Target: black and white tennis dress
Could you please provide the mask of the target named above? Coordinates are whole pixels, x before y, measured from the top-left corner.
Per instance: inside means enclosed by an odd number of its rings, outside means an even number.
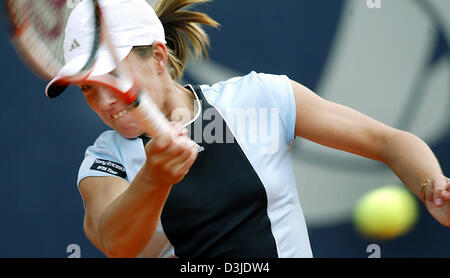
[[[291,84],[288,77],[251,72],[247,75],[212,85],[188,86],[197,98],[196,116],[187,126],[191,138],[204,148],[181,183],[173,186],[163,209],[156,233],[138,257],[266,258],[281,257],[313,257],[304,217],[300,203],[291,158],[291,150],[294,138],[296,108]],[[78,175],[78,183],[88,176],[117,176],[131,182],[146,160],[144,145],[148,139],[142,137],[131,140],[123,137],[115,131],[106,131],[99,136],[93,146],[88,147]]]

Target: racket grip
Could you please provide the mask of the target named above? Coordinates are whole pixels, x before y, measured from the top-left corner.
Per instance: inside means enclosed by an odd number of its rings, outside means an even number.
[[[137,100],[136,104],[134,104],[136,113],[137,113],[146,134],[157,137],[170,132],[172,128],[169,123],[165,117],[153,101],[144,93],[140,93]]]
[[[171,132],[172,128],[169,122],[149,96],[144,93],[140,93],[138,97],[137,102],[134,109],[137,114],[146,133],[147,134],[156,137],[160,136],[167,133]],[[205,149],[190,139],[190,143],[192,144],[192,148],[199,152],[203,151]]]

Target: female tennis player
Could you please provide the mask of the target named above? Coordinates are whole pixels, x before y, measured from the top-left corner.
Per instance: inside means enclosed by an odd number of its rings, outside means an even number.
[[[325,100],[304,86],[283,75],[262,74],[254,72],[209,86],[182,85],[178,83],[191,50],[201,56],[210,42],[201,26],[218,26],[207,14],[188,11],[189,6],[207,0],[162,0],[156,4],[154,9],[144,0],[115,1],[109,10],[121,15],[119,20],[108,22],[111,36],[121,43],[117,48],[121,61],[131,62],[133,74],[174,127],[174,133],[155,138],[143,133],[138,121],[123,100],[106,86],[86,80],[79,84],[89,105],[112,130],[102,133],[92,146],[88,147],[79,171],[78,184],[85,206],[84,230],[90,241],[108,257],[222,257],[231,258],[312,257],[306,224],[298,197],[291,158],[291,149],[296,136],[324,145],[385,163],[416,196],[429,204],[430,212],[443,225],[450,226],[450,181],[444,175],[436,158],[428,146],[413,134],[390,127],[347,107]],[[88,10],[82,1],[73,11],[66,29],[66,66],[70,67],[71,58],[83,54],[81,49],[74,48],[72,41],[84,41],[92,33],[81,25],[82,16]],[[104,75],[115,75],[114,68],[107,58],[100,55],[95,71],[100,73],[97,79]],[[47,88],[47,96],[54,97],[64,91],[55,78]],[[199,153],[191,148],[188,136],[205,149]]]

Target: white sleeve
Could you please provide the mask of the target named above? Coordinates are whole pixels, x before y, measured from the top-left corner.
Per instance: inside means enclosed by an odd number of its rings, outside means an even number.
[[[113,176],[120,177],[127,180],[127,175],[118,151],[114,147],[113,140],[111,140],[112,134],[109,132],[105,132],[95,141],[94,145],[88,147],[85,153],[84,161],[83,159],[78,173],[77,184],[84,178],[92,176]]]
[[[292,86],[289,78],[285,75],[274,75],[270,74],[258,73],[259,80],[264,84],[271,100],[271,101],[279,111],[282,122],[286,131],[287,138],[286,139],[289,144],[292,143],[295,138],[296,109],[295,99]]]

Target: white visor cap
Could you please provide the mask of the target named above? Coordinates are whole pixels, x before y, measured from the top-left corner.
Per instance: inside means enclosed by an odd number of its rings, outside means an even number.
[[[156,42],[166,43],[164,29],[162,24],[150,4],[145,0],[99,0],[102,13],[108,28],[109,34],[119,60],[122,60],[126,58],[134,46],[148,46],[152,45]],[[70,85],[62,81],[63,78],[77,74],[88,61],[95,35],[94,20],[93,16],[94,12],[92,1],[82,1],[72,10],[66,25],[64,43],[63,42],[65,64],[54,79],[50,81],[46,88],[46,94],[49,98],[53,98],[59,95]],[[108,49],[105,44],[101,44],[97,52],[96,60],[89,76],[98,76],[106,74],[114,70],[117,66],[110,54]]]

